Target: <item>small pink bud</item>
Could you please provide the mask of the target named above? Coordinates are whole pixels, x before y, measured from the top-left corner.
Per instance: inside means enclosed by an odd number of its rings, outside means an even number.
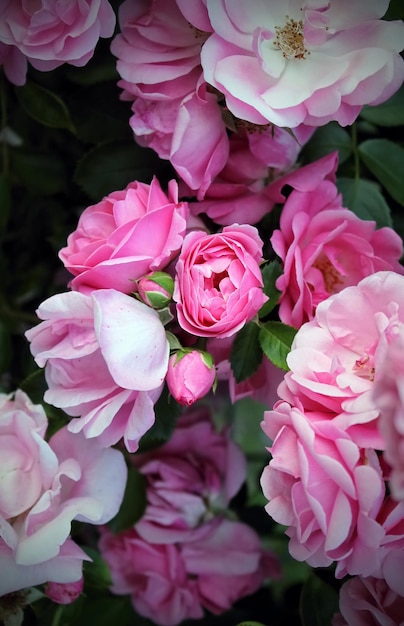
[[[168,273],[158,271],[143,277],[137,282],[138,294],[144,303],[155,309],[161,309],[168,306],[171,302],[174,289],[174,280]]]
[[[67,583],[48,582],[45,589],[45,594],[54,602],[58,604],[68,605],[75,601],[83,591],[84,580],[82,576],[78,581]]]
[[[209,353],[196,350],[185,350],[177,352],[170,357],[166,379],[169,391],[176,401],[183,405],[189,406],[209,392],[215,381],[216,373],[212,356]]]

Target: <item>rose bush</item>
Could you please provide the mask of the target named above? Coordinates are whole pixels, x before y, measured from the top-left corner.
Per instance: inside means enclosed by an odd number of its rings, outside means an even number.
[[[361,577],[357,576],[345,582],[340,591],[340,613],[333,618],[332,626],[365,626],[370,623],[376,626],[402,626],[404,622],[404,598],[391,590],[384,580],[371,577]]]
[[[123,437],[129,451],[137,450],[139,440],[154,423],[154,404],[160,395],[168,364],[169,348],[164,329],[156,312],[137,300],[114,290],[100,290],[93,291],[91,297],[74,291],[53,296],[41,304],[37,312],[42,322],[25,333],[38,366],[44,367],[48,388],[45,401],[63,409],[68,415],[80,418],[69,422],[69,429],[73,432],[83,431],[86,437],[99,439],[106,447],[115,444]]]
[[[224,228],[221,233],[209,235],[199,232],[189,233],[185,238],[176,267],[174,298],[179,324],[186,332],[203,337],[228,337],[234,334],[256,315],[261,307],[268,299],[262,291],[263,283],[259,265],[262,259],[262,242],[255,227],[235,224]]]
[[[168,196],[163,191],[155,177],[150,185],[136,181],[129,184],[124,190],[111,193],[96,204],[86,208],[81,215],[76,230],[68,236],[67,246],[61,249],[59,255],[65,266],[75,276],[70,284],[72,289],[87,293],[95,289],[110,288],[129,293],[136,289],[135,281],[147,273],[164,268],[172,259],[181,247],[186,228],[188,213],[187,203],[178,202],[177,183],[173,180],[169,183]]]
[[[387,0],[368,3],[365,10],[357,4],[324,2],[311,3],[278,1],[264,7],[258,0],[244,0],[235,5],[224,0],[207,0],[206,4],[213,33],[202,46],[201,59],[205,80],[225,96],[227,106],[235,116],[256,124],[274,123],[279,126],[295,127],[302,123],[317,126],[336,120],[343,126],[354,122],[364,104],[376,104],[388,99],[402,83],[404,76],[404,63],[399,54],[403,44],[403,23],[381,20],[389,5]]]
[[[14,399],[1,393],[0,400],[0,440],[2,473],[0,481],[0,521],[2,531],[0,541],[0,569],[8,574],[0,578],[0,596],[46,582],[69,583],[79,581],[82,577],[82,562],[90,559],[70,537],[71,522],[75,519],[92,524],[104,524],[115,516],[122,501],[127,475],[127,470],[122,453],[116,450],[103,448],[97,440],[86,440],[82,434],[71,434],[63,427],[47,442],[44,438],[47,425],[47,418],[41,405],[33,405],[23,391],[17,390]]]
[[[26,83],[27,59],[32,66],[41,71],[50,71],[64,63],[83,67],[93,55],[95,47],[100,37],[107,38],[113,34],[116,20],[114,11],[108,0],[77,0],[67,3],[54,3],[43,0],[33,3],[28,3],[21,0],[5,0],[0,6],[0,43],[15,47],[26,59],[19,58],[19,70],[13,69],[9,72],[10,80],[18,85]]]

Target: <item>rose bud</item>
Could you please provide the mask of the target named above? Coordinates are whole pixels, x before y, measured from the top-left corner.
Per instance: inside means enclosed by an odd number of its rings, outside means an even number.
[[[138,294],[143,302],[154,309],[161,309],[169,305],[172,299],[174,288],[174,279],[166,272],[157,271],[142,278],[137,282]]]
[[[216,373],[212,356],[208,352],[204,352],[196,350],[185,350],[177,352],[170,357],[166,379],[169,391],[176,401],[183,405],[189,406],[207,394],[214,384]]]
[[[78,581],[67,583],[63,583],[49,582],[45,588],[45,594],[54,602],[58,604],[68,605],[75,601],[79,597],[82,592],[84,583],[83,576]]]

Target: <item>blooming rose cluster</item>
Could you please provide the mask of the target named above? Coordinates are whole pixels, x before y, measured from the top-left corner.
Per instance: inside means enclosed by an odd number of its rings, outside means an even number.
[[[100,551],[110,568],[113,582],[112,591],[120,595],[130,595],[135,611],[163,626],[173,626],[186,619],[203,617],[205,608],[216,615],[228,609],[237,600],[256,591],[266,577],[278,577],[279,566],[275,557],[261,546],[260,539],[253,529],[244,523],[226,518],[226,513],[230,500],[239,490],[245,479],[246,464],[242,452],[225,431],[217,432],[206,409],[198,408],[184,414],[180,419],[171,439],[157,450],[134,455],[133,462],[145,479],[147,504],[144,515],[134,527],[114,535],[107,529],[101,531]]]
[[[79,590],[82,586],[82,561],[91,560],[70,536],[72,520],[78,520],[91,524],[105,524],[116,515],[121,504],[126,483],[127,469],[122,453],[111,448],[104,448],[98,439],[88,440],[80,434],[73,434],[63,427],[47,441],[45,437],[48,421],[42,406],[33,404],[22,390],[17,390],[14,397],[0,393],[0,454],[1,462],[0,495],[0,567],[2,574],[0,578],[0,596],[50,581],[63,587],[68,583],[73,583]]]
[[[349,575],[359,577],[357,582],[347,583],[349,589],[364,585],[363,595],[378,597],[391,589],[390,598],[381,603],[402,605],[404,593],[401,574],[404,563],[402,476],[402,350],[404,335],[404,276],[390,270],[375,273],[329,297],[318,305],[313,319],[300,326],[287,359],[289,369],[278,389],[279,401],[265,414],[263,429],[271,441],[270,449],[272,457],[261,478],[263,492],[269,501],[265,509],[278,522],[286,526],[290,552],[295,559],[306,561],[314,567],[325,567],[335,562],[337,579]],[[345,618],[355,609],[342,610]],[[343,591],[344,598],[351,592]]]

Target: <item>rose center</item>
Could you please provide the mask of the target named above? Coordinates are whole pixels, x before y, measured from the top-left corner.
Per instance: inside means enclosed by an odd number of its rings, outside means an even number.
[[[362,377],[367,378],[371,381],[374,381],[375,373],[374,360],[373,356],[368,354],[369,353],[364,353],[361,357],[356,360],[353,367],[353,371],[358,375]]]
[[[274,44],[275,48],[281,51],[284,58],[289,59],[293,58],[300,59],[305,59],[310,52],[305,48],[303,26],[303,20],[298,21],[286,15],[287,20],[283,27],[275,26],[275,37]]]
[[[320,271],[323,277],[325,289],[326,289],[327,293],[332,294],[337,293],[344,285],[344,281],[343,277],[340,273],[336,268],[325,255],[320,255],[312,265]]]

